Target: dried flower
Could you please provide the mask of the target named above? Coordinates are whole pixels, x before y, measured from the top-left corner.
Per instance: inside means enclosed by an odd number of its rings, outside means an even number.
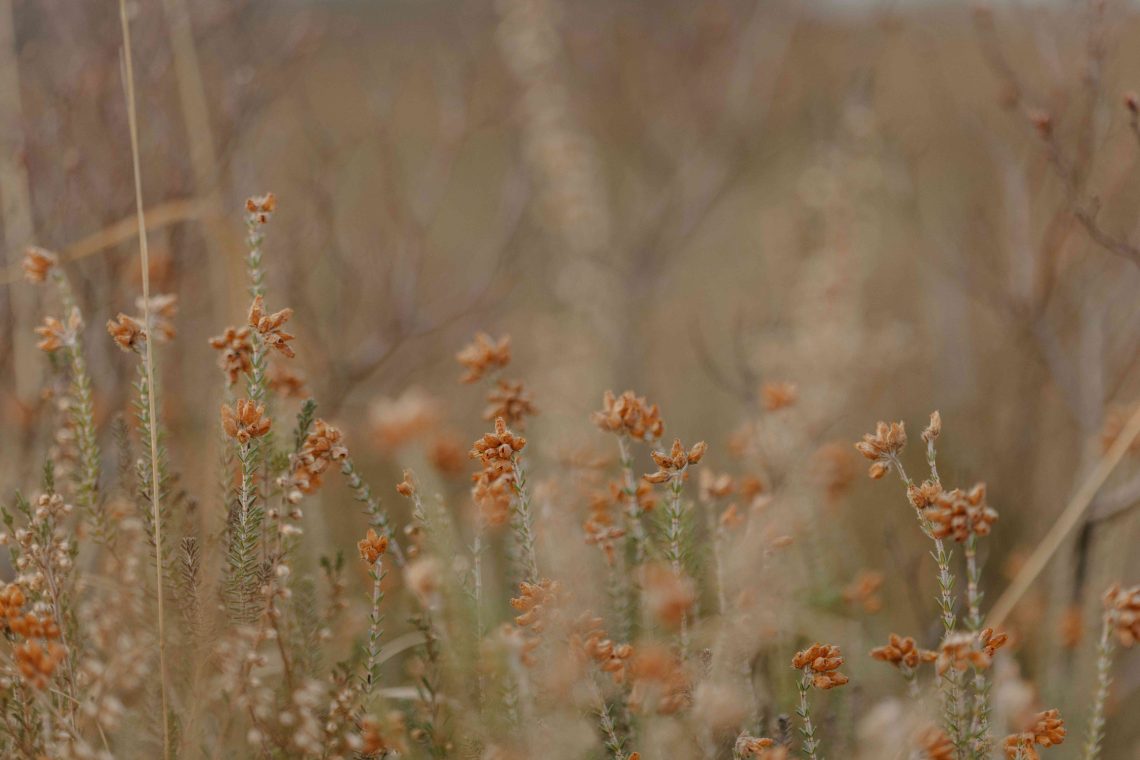
[[[108,332],[116,344],[125,351],[139,352],[146,338],[143,322],[120,312],[114,320],[109,320],[107,324]]]
[[[941,645],[936,662],[936,670],[939,676],[943,675],[952,668],[959,671],[964,671],[972,666],[977,670],[985,670],[991,665],[991,654],[976,646],[977,642],[974,635],[966,632],[960,632],[948,635]],[[1003,638],[997,645],[999,646],[1005,642]]]
[[[866,613],[874,614],[882,609],[883,603],[878,593],[884,582],[884,576],[881,572],[868,570],[861,570],[844,590],[842,595],[845,602],[852,605],[857,604],[861,605]]]
[[[510,336],[506,335],[497,340],[483,332],[478,332],[474,337],[473,341],[456,354],[456,359],[466,370],[465,374],[460,378],[460,382],[467,384],[476,382],[488,372],[504,368],[509,364],[511,359]]]
[[[795,384],[784,381],[782,382],[769,382],[764,384],[761,389],[761,397],[765,409],[770,412],[793,406],[798,398],[798,390]]]
[[[221,416],[223,428],[227,435],[235,439],[243,445],[255,438],[261,437],[268,433],[271,426],[271,420],[267,417],[263,417],[265,410],[263,405],[258,405],[247,399],[238,399],[233,408],[223,404],[221,408]]]
[[[387,550],[389,541],[386,535],[377,535],[374,529],[369,528],[364,539],[360,540],[357,544],[361,559],[370,565],[374,565],[378,560]]]
[[[59,644],[55,642],[48,642],[43,644],[35,640],[29,640],[15,647],[14,651],[16,664],[22,678],[31,686],[38,689],[45,688],[55,669],[66,655],[66,650]]]
[[[639,646],[629,666],[629,675],[633,685],[628,697],[628,703],[631,710],[640,713],[674,714],[687,707],[691,700],[690,680],[678,655],[669,647],[658,645]]]
[[[153,334],[156,343],[168,342],[176,336],[176,329],[172,321],[177,313],[178,305],[178,297],[174,294],[159,294],[151,297],[149,313],[151,320],[151,329],[148,334]],[[144,321],[143,315],[147,313],[146,304],[143,297],[139,296],[136,300],[136,308],[138,315],[135,319],[140,322]]]
[[[657,451],[651,452],[652,459],[658,467],[658,471],[644,476],[645,480],[651,483],[662,483],[676,477],[683,477],[689,465],[697,465],[703,457],[707,450],[707,444],[702,440],[686,452],[679,438],[675,440],[670,452]]]
[[[1057,708],[1036,714],[1033,726],[1027,731],[1007,736],[1002,744],[1007,760],[1039,760],[1040,756],[1035,745],[1050,747],[1062,744],[1067,733]]]
[[[869,473],[874,480],[882,477],[889,471],[891,463],[895,460],[904,447],[907,441],[904,422],[896,422],[888,423],[879,421],[874,434],[865,434],[860,442],[856,443],[855,447],[863,456],[872,461]]]
[[[288,358],[292,358],[296,355],[289,343],[295,336],[282,330],[282,326],[291,318],[293,312],[292,308],[285,308],[270,314],[265,312],[264,308],[263,297],[259,295],[253,299],[248,318],[249,326],[257,331],[266,345],[278,351]]]
[[[664,425],[657,405],[648,405],[644,397],[637,397],[633,391],[627,391],[615,398],[613,392],[607,390],[603,397],[603,407],[601,411],[592,413],[591,422],[604,431],[628,435],[637,440],[652,442],[660,438],[664,430]]]
[[[83,326],[83,322],[78,309],[73,308],[65,323],[53,317],[46,317],[42,326],[35,328],[35,332],[41,339],[37,344],[37,348],[46,352],[51,352],[65,346],[72,347],[77,345],[78,335]]]
[[[25,253],[22,263],[25,278],[31,283],[41,283],[45,281],[53,268],[58,264],[58,257],[46,249],[35,246],[29,246],[25,249]]]
[[[759,760],[786,760],[788,756],[786,747],[780,746],[773,739],[753,736],[746,733],[739,735],[734,745],[734,752],[741,757],[750,757]]]
[[[501,417],[510,425],[521,427],[525,422],[526,417],[537,414],[537,410],[533,403],[532,396],[521,381],[510,381],[500,378],[487,396],[488,404],[483,413],[483,419],[490,421]]]
[[[304,376],[284,365],[274,363],[271,368],[266,379],[269,389],[282,398],[303,398],[307,395]]]
[[[986,491],[985,484],[979,483],[967,492],[957,489],[947,492],[940,492],[934,498],[932,504],[922,510],[923,517],[930,522],[932,535],[938,539],[950,537],[959,542],[964,542],[972,535],[983,537],[989,535],[992,525],[998,518],[997,512],[988,506],[985,501]]]
[[[1107,616],[1118,640],[1123,647],[1130,648],[1140,639],[1140,586],[1136,586],[1126,589],[1121,589],[1118,585],[1114,585],[1104,594],[1103,601]]]
[[[348,455],[347,447],[343,443],[343,435],[340,430],[320,418],[313,422],[312,428],[299,451],[291,459],[292,465],[290,475],[292,485],[303,493],[312,493],[320,486],[322,477],[333,462],[343,461]]]
[[[276,198],[274,193],[270,192],[260,196],[254,196],[247,199],[246,204],[246,209],[250,216],[250,220],[262,225],[268,223],[270,217],[276,208]]]
[[[888,663],[898,668],[905,667],[913,670],[922,662],[932,662],[938,657],[935,652],[918,648],[915,641],[912,637],[901,637],[891,632],[887,645],[871,650],[870,655],[873,659]]]
[[[519,596],[510,599],[510,606],[520,613],[515,618],[515,624],[521,629],[526,629],[529,634],[525,637],[521,657],[523,663],[528,666],[533,666],[536,661],[532,654],[541,642],[540,636],[547,626],[555,611],[555,604],[560,591],[559,583],[546,579],[542,579],[536,583],[523,582],[519,584]]]
[[[929,445],[934,444],[940,435],[942,428],[942,419],[939,411],[931,412],[929,424],[924,430],[921,436],[922,440]]]
[[[587,613],[583,615],[575,622],[570,641],[573,650],[584,654],[587,659],[591,660],[604,672],[609,673],[615,684],[622,684],[626,679],[629,661],[633,654],[633,647],[628,644],[616,644],[608,638],[602,624],[602,620]]]
[[[236,328],[231,326],[226,328],[222,334],[209,339],[209,344],[221,352],[218,363],[222,370],[226,373],[228,385],[233,385],[237,383],[240,377],[251,372],[253,349],[250,337],[251,328],[247,326]]]
[[[845,662],[838,646],[815,643],[807,649],[798,652],[793,656],[792,667],[803,672],[811,677],[812,685],[819,689],[826,690],[844,685],[849,681],[847,676],[838,672],[838,668]]]
[[[699,499],[703,502],[707,503],[726,498],[735,492],[735,483],[731,475],[727,473],[715,473],[706,469],[700,472],[699,481]]]
[[[921,760],[956,760],[957,753],[952,741],[946,733],[940,729],[932,726],[920,732],[917,738],[917,744],[921,754]]]

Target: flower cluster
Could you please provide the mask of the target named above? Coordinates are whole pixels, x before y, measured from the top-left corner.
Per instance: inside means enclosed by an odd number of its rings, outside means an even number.
[[[264,195],[251,197],[246,200],[246,209],[252,222],[263,225],[268,223],[270,217],[276,208],[276,198],[274,193],[271,192]]]
[[[537,409],[534,404],[532,395],[526,388],[522,381],[515,381],[499,379],[494,387],[488,393],[487,398],[488,404],[483,413],[483,418],[489,422],[497,418],[503,418],[507,424],[521,427],[527,417],[537,414]]]
[[[844,659],[841,655],[839,647],[832,645],[826,645],[815,643],[807,649],[798,652],[793,656],[792,667],[803,672],[807,676],[811,678],[812,685],[819,689],[826,690],[844,685],[849,681],[847,676],[838,672],[838,668],[844,663]]]
[[[291,317],[293,312],[292,308],[285,308],[273,313],[266,313],[262,296],[258,295],[254,299],[249,312],[248,319],[249,326],[256,330],[265,344],[281,353],[288,358],[293,358],[295,353],[289,342],[293,340],[295,336],[284,331],[282,327]]]
[[[521,614],[515,616],[515,624],[526,633],[522,649],[521,660],[528,666],[533,666],[536,661],[532,653],[541,643],[541,634],[546,629],[549,617],[554,613],[556,600],[560,592],[559,583],[547,579],[543,579],[536,583],[523,582],[519,584],[519,596],[510,599],[510,606]]]
[[[504,368],[509,364],[511,359],[510,336],[505,335],[497,340],[482,332],[478,332],[475,336],[473,341],[456,354],[456,360],[467,370],[460,380],[464,384],[475,383],[489,372]]]
[[[734,745],[734,753],[740,757],[755,758],[759,760],[785,760],[789,757],[787,747],[777,745],[776,741],[770,738],[756,737],[746,733],[739,735]]]
[[[918,734],[917,743],[920,750],[922,760],[956,760],[957,752],[951,739],[944,731],[936,727],[929,727]]]
[[[357,545],[360,556],[369,566],[374,565],[378,560],[387,550],[389,541],[386,536],[377,534],[374,529],[369,528],[364,539],[360,540]]]
[[[864,434],[862,441],[855,444],[855,448],[866,458],[872,461],[869,470],[870,478],[879,479],[889,472],[892,463],[905,447],[907,440],[904,422],[898,422],[886,423],[881,421],[877,423],[875,434]]]
[[[34,329],[40,339],[36,345],[39,350],[50,353],[64,346],[72,347],[77,344],[79,332],[83,329],[83,321],[78,309],[73,308],[67,318],[66,323],[54,317],[45,317],[43,325]]]
[[[987,628],[976,635],[964,632],[951,634],[942,643],[936,660],[936,671],[941,677],[952,668],[959,671],[964,671],[970,667],[980,671],[988,668],[996,651],[1008,642],[1008,635],[1003,633],[995,633],[992,628]]]
[[[303,493],[312,493],[320,486],[322,476],[334,462],[346,460],[349,452],[342,442],[343,436],[340,430],[321,419],[317,418],[298,453],[291,458],[292,467],[290,474],[291,485]]]
[[[769,382],[762,385],[760,393],[762,402],[765,409],[770,412],[777,411],[794,405],[798,398],[798,390],[795,384],[784,381],[778,382]]]
[[[911,637],[901,637],[892,632],[889,637],[888,644],[871,650],[870,655],[873,659],[888,663],[898,668],[905,668],[913,670],[922,662],[932,662],[938,657],[937,653],[917,647],[915,640]]]
[[[25,253],[22,263],[25,278],[31,283],[43,283],[53,269],[58,263],[58,257],[54,254],[47,250],[36,246],[29,246],[25,249]]]
[[[616,644],[606,636],[601,619],[585,613],[575,624],[575,631],[571,636],[570,642],[574,651],[581,652],[588,659],[592,661],[604,672],[609,673],[615,684],[621,684],[625,682],[630,661],[634,651],[630,644]]]
[[[1123,589],[1118,585],[1114,585],[1104,594],[1103,601],[1106,614],[1118,640],[1123,647],[1130,648],[1140,639],[1140,586]]]
[[[511,432],[502,418],[496,418],[494,431],[486,434],[474,442],[468,456],[480,461],[483,467],[474,477],[473,496],[481,511],[486,522],[490,525],[500,525],[505,523],[509,516],[509,506],[515,483],[514,463],[516,454],[526,446],[526,439]]]
[[[269,432],[271,425],[270,418],[264,417],[265,409],[263,405],[259,405],[248,399],[238,399],[233,407],[222,404],[221,411],[222,426],[226,434],[243,445],[248,443],[253,439],[264,436]]]
[[[687,468],[700,462],[707,450],[707,444],[702,440],[686,450],[679,439],[675,439],[670,452],[658,451],[651,452],[652,459],[659,469],[655,472],[645,475],[644,479],[650,483],[659,484],[685,475]]]
[[[616,398],[612,391],[607,390],[603,397],[603,410],[591,414],[591,421],[603,431],[623,434],[637,440],[652,442],[660,438],[665,430],[657,404],[649,405],[644,397],[639,397],[632,391],[627,391]]]
[[[930,523],[932,536],[939,539],[950,537],[959,542],[965,542],[971,535],[981,537],[987,536],[990,532],[993,524],[998,518],[998,513],[986,504],[986,487],[980,482],[967,492],[957,489],[949,491],[941,491],[933,497],[933,502],[922,510],[923,517]]]
[[[1040,756],[1035,746],[1050,747],[1062,744],[1067,733],[1063,721],[1057,709],[1052,709],[1036,714],[1033,726],[1027,731],[1007,736],[1002,744],[1006,757],[1010,760],[1039,760]]]
[[[236,384],[240,377],[252,371],[252,361],[253,349],[250,337],[251,329],[248,325],[237,328],[230,326],[220,335],[209,338],[209,345],[220,352],[218,363],[221,369],[226,373],[228,386]]]
[[[629,673],[632,684],[627,703],[632,711],[643,714],[655,713],[662,715],[674,714],[686,708],[691,703],[691,683],[683,663],[672,648],[661,645],[650,645],[637,649],[629,666]]]

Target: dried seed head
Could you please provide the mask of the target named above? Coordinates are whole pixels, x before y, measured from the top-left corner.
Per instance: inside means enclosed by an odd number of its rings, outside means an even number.
[[[221,352],[217,363],[226,374],[228,386],[236,384],[241,377],[251,372],[252,364],[253,347],[250,338],[251,328],[247,326],[236,328],[231,326],[226,328],[222,334],[209,339],[209,344],[215,349]]]
[[[930,522],[932,536],[939,539],[951,537],[958,542],[965,542],[971,535],[982,537],[989,535],[993,524],[998,518],[998,513],[985,503],[986,489],[984,483],[978,483],[966,493],[958,489],[947,492],[943,491],[934,496],[932,504],[922,509],[923,517]]]
[[[1118,584],[1111,587],[1104,595],[1103,600],[1106,617],[1121,645],[1126,648],[1131,648],[1140,638],[1140,585],[1122,590]]]
[[[539,410],[534,406],[532,395],[525,387],[522,381],[510,381],[503,379],[499,379],[494,387],[487,395],[488,404],[483,413],[483,419],[490,421],[502,417],[508,426],[524,427],[527,417],[537,414]]]
[[[845,588],[842,595],[845,602],[850,605],[860,605],[867,614],[874,614],[882,610],[883,603],[879,593],[884,581],[884,576],[881,572],[863,569],[859,571],[852,581]]]
[[[456,359],[467,371],[460,377],[460,382],[467,384],[476,382],[489,372],[501,369],[507,366],[511,359],[510,336],[506,334],[497,340],[483,332],[478,332],[474,337],[473,341],[456,354]]]
[[[1053,709],[1036,714],[1032,727],[1027,731],[1007,736],[1002,744],[1007,760],[1039,760],[1040,756],[1035,746],[1050,747],[1062,744],[1067,732],[1057,709]]]
[[[873,461],[868,474],[874,479],[878,479],[882,477],[889,471],[891,463],[901,452],[907,441],[904,422],[898,422],[886,423],[881,421],[877,424],[875,434],[864,434],[862,441],[855,444],[855,448],[866,458]]]
[[[340,430],[320,418],[313,422],[312,428],[298,453],[291,458],[290,485],[305,493],[313,493],[321,484],[323,475],[333,463],[347,459],[348,451],[343,442],[343,435]]]
[[[838,668],[845,662],[838,646],[815,643],[810,647],[795,654],[792,661],[793,668],[803,671],[805,675],[810,676],[812,685],[816,688],[823,690],[828,690],[849,683],[847,676],[838,672]]]
[[[248,317],[248,325],[258,332],[266,345],[278,351],[288,358],[293,358],[295,353],[289,342],[293,340],[295,336],[284,331],[282,327],[291,317],[293,312],[292,308],[285,308],[273,313],[267,313],[264,309],[263,297],[259,295],[253,299]]]
[[[644,476],[644,479],[651,483],[662,483],[677,477],[684,477],[688,467],[699,463],[707,451],[707,444],[702,440],[686,451],[679,439],[675,439],[670,452],[658,451],[651,452],[651,457],[658,467],[658,471]]]
[[[258,405],[247,399],[239,399],[232,408],[223,404],[221,408],[221,417],[223,428],[227,435],[244,445],[253,439],[263,436],[268,433],[271,426],[271,420],[267,417],[263,417],[265,409],[263,405]]]
[[[630,664],[629,670],[632,686],[628,699],[629,709],[642,714],[655,713],[663,715],[675,714],[688,706],[691,700],[691,683],[683,663],[670,647],[650,644],[638,647]]]
[[[260,196],[254,196],[247,199],[246,203],[246,207],[251,223],[263,225],[267,224],[272,214],[276,208],[276,198],[274,193],[270,192]]]
[[[667,563],[652,563],[644,565],[640,568],[640,577],[646,607],[656,620],[672,630],[679,629],[683,621],[693,607],[697,597],[695,585],[690,578],[684,576],[678,577]]]
[[[942,428],[942,419],[939,411],[936,410],[930,414],[930,421],[928,425],[924,430],[922,434],[922,440],[928,444],[933,444],[939,438]]]
[[[45,281],[52,270],[58,263],[58,257],[54,254],[47,250],[36,246],[29,246],[25,249],[25,253],[22,263],[25,278],[31,283],[41,283]]]
[[[591,414],[591,422],[604,431],[627,435],[634,439],[649,442],[653,442],[660,438],[664,430],[664,425],[657,404],[649,405],[644,397],[639,397],[632,391],[626,391],[619,397],[615,397],[612,391],[607,390],[603,397],[603,410]]]
[[[979,646],[979,641],[974,635],[966,632],[960,632],[948,635],[941,644],[936,663],[936,671],[940,676],[945,674],[952,668],[958,671],[964,671],[971,667],[979,671],[987,669],[992,661],[991,652],[1006,641],[1003,637],[989,652]]]
[[[78,335],[84,325],[78,309],[73,308],[65,323],[53,317],[45,317],[43,325],[34,329],[35,333],[41,338],[36,348],[49,353],[65,346],[70,347],[76,346],[78,342]]]
[[[378,560],[387,550],[389,541],[386,535],[377,535],[374,529],[369,528],[365,537],[359,541],[357,545],[361,559],[370,565],[374,565]]]
[[[935,652],[918,648],[915,641],[912,637],[901,637],[891,632],[887,645],[871,650],[870,655],[873,659],[888,663],[896,667],[906,667],[914,670],[921,662],[933,662],[938,657]]]
[[[413,475],[410,470],[404,470],[403,476],[403,480],[396,485],[396,492],[405,497],[409,498],[414,495],[416,490]]]
[[[739,735],[734,745],[734,753],[740,757],[755,758],[759,760],[785,760],[789,757],[786,747],[777,745],[776,741],[769,738],[757,737],[744,733]]]

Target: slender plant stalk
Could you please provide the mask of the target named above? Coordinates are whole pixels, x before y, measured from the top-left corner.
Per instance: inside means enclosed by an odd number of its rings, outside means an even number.
[[[1087,735],[1082,756],[1083,760],[1097,760],[1100,756],[1100,752],[1105,733],[1105,708],[1112,679],[1110,674],[1114,649],[1112,634],[1113,622],[1110,614],[1106,613],[1103,618],[1101,635],[1098,646],[1097,673],[1097,687],[1087,729]]]
[[[643,512],[637,492],[637,482],[634,472],[634,464],[631,449],[631,440],[627,434],[623,433],[618,436],[620,462],[623,479],[623,492],[627,497],[629,504],[627,514],[631,529],[630,534],[634,550],[634,565],[642,565],[646,559],[648,539],[642,518]]]
[[[525,471],[520,458],[516,455],[513,462],[514,479],[512,483],[515,493],[512,503],[514,510],[512,525],[520,554],[521,569],[525,580],[532,583],[537,582],[540,576],[536,557],[530,500],[527,488]]]
[[[669,489],[669,500],[667,510],[668,524],[666,530],[666,537],[669,543],[668,548],[668,554],[672,571],[675,577],[679,579],[683,578],[682,557],[683,504],[682,500],[683,488],[683,475],[679,473],[670,478]],[[689,645],[688,613],[682,613],[680,628],[680,638],[681,654],[683,659],[688,659]]]
[[[146,334],[144,359],[148,386],[151,391],[148,395],[149,413],[151,420],[156,420],[153,350],[154,342],[151,335],[149,257],[143,201],[130,31],[125,0],[119,0],[120,18],[122,28],[126,91],[140,251],[140,260],[143,295],[143,315]],[[163,738],[163,758],[170,760],[172,747],[168,703],[168,677],[166,661],[163,572],[157,433],[152,423],[149,438],[151,457],[151,475],[153,522],[153,538],[156,549],[155,575],[157,602],[157,617]]]
[[[973,705],[970,725],[971,743],[971,757],[987,758],[990,750],[991,740],[989,733],[989,715],[990,709],[988,681],[983,670],[976,667],[973,670]],[[980,581],[980,570],[977,560],[977,536],[972,532],[966,541],[964,550],[967,566],[967,597],[968,613],[966,619],[967,629],[975,635],[974,646],[979,646],[977,635],[982,631],[982,619],[980,604],[982,595],[979,589]]]
[[[800,733],[803,738],[802,747],[804,757],[810,760],[822,760],[822,756],[818,752],[820,742],[816,737],[816,729],[811,720],[808,695],[812,685],[812,679],[809,669],[805,669],[798,682],[799,702],[797,709],[797,714],[801,721]]]
[[[367,671],[364,688],[365,694],[370,696],[378,679],[379,673],[380,639],[383,633],[383,615],[381,609],[383,598],[382,582],[386,572],[383,567],[383,556],[379,555],[368,571],[372,580],[372,604],[369,621]]]

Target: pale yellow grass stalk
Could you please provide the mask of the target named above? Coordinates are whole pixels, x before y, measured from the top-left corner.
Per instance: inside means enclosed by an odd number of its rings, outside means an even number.
[[[166,652],[160,498],[160,482],[158,464],[156,397],[153,354],[154,341],[151,335],[149,256],[143,200],[129,20],[125,0],[120,0],[119,5],[123,39],[123,58],[138,229],[143,298],[143,320],[146,333],[144,363],[148,386],[149,438],[151,473],[151,499],[153,514],[153,539],[156,552],[155,570],[163,739],[163,758],[169,760],[171,745],[168,703],[168,677],[166,663]]]

